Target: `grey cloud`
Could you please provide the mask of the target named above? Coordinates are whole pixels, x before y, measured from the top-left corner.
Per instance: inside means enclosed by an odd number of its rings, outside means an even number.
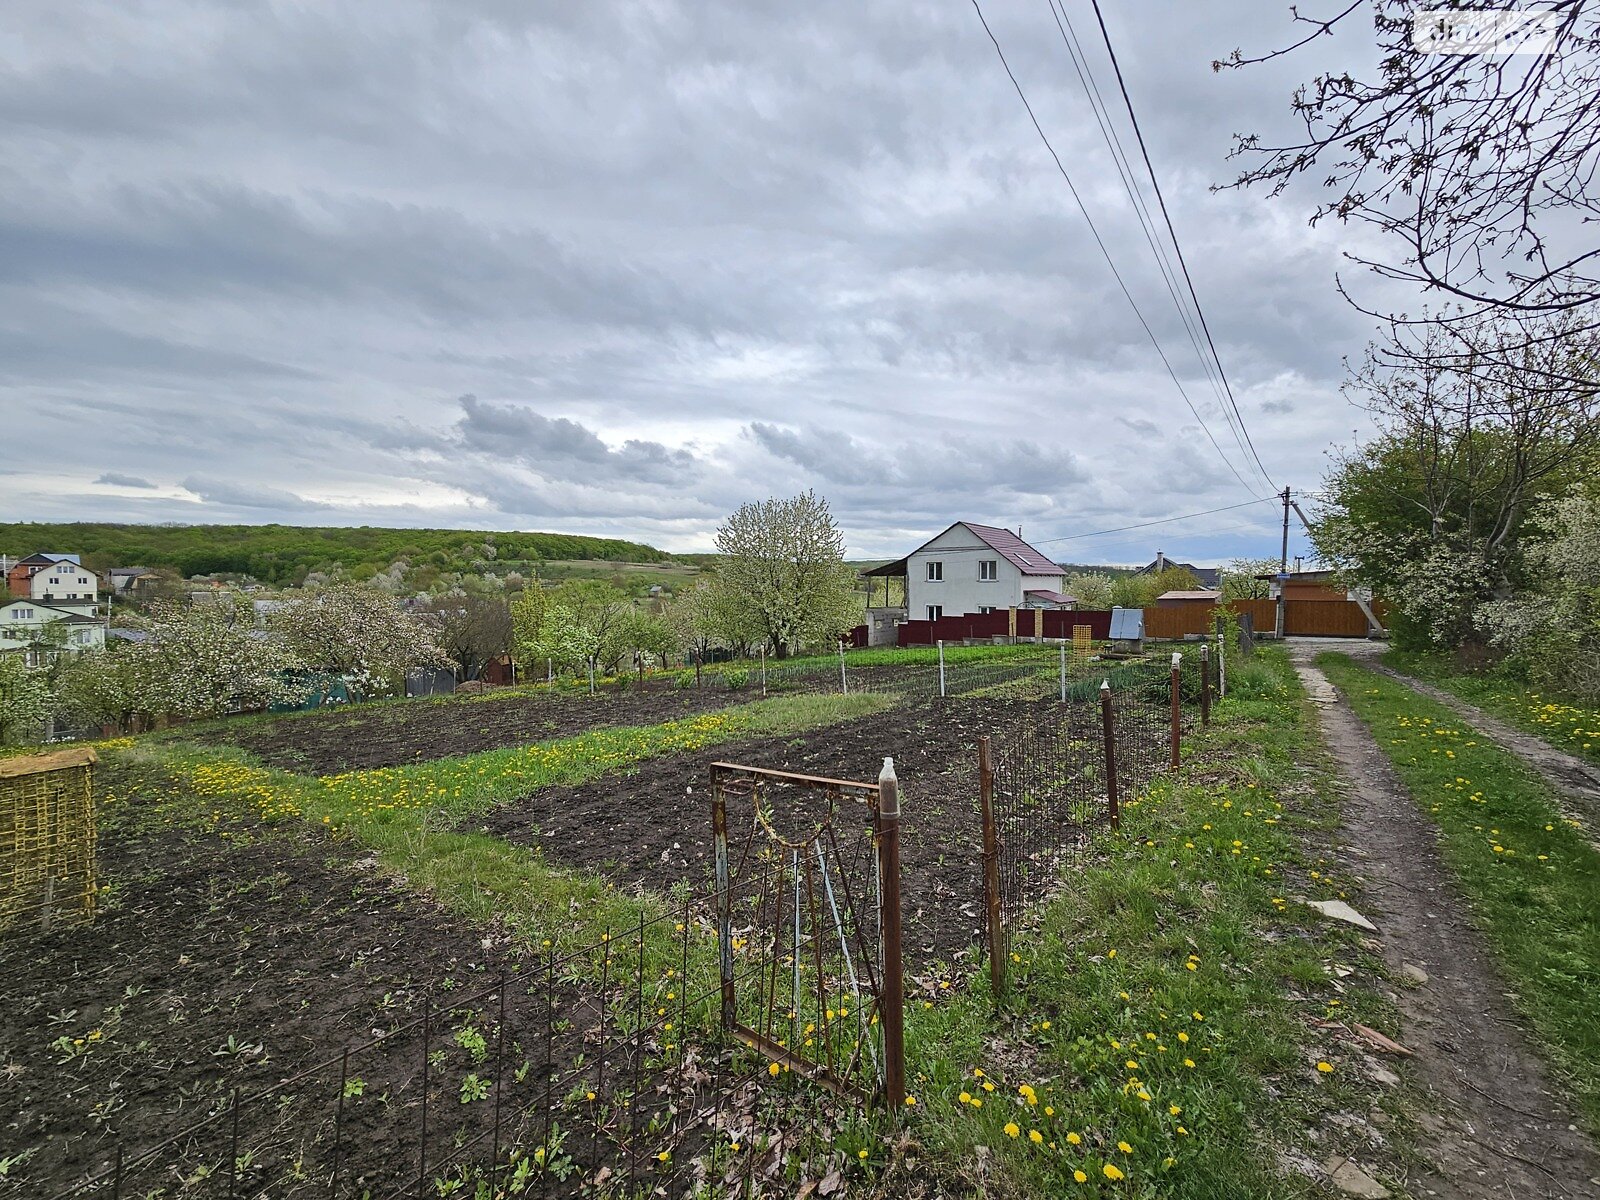
[[[93,482],[97,483],[130,488],[153,489],[156,485],[141,477],[117,472],[105,472]]]
[[[504,457],[538,470],[579,471],[599,480],[627,480],[655,484],[688,484],[698,466],[695,456],[687,451],[670,449],[660,443],[634,439],[627,440],[619,450],[612,450],[592,430],[570,419],[546,417],[526,406],[487,403],[470,394],[460,397],[463,414],[456,427],[461,443],[468,448]]]
[[[328,509],[329,505],[305,499],[288,490],[265,485],[257,485],[198,476],[190,476],[182,481],[181,486],[207,503],[229,508],[274,510],[285,512],[304,512]]]
[[[86,1],[8,14],[8,64],[0,83],[0,396],[19,455],[37,457],[71,436],[80,456],[154,479],[200,482],[201,503],[143,495],[49,496],[6,477],[0,507],[39,514],[285,517],[529,525],[663,538],[672,547],[703,548],[719,514],[744,500],[815,484],[831,497],[858,550],[894,549],[911,532],[964,515],[1026,525],[1036,537],[1233,501],[1243,493],[1201,435],[1116,286],[969,9],[919,0],[795,5],[769,0],[527,6],[512,0],[353,0],[341,6],[217,5],[206,0]],[[1298,485],[1316,478],[1321,436],[1347,434],[1334,397],[1341,355],[1357,353],[1365,332],[1330,286],[1348,230],[1307,230],[1293,202],[1207,190],[1234,170],[1224,159],[1232,129],[1284,129],[1289,90],[1313,68],[1298,60],[1216,77],[1209,59],[1287,29],[1244,0],[1195,7],[1171,2],[1107,13],[1212,328],[1263,454]],[[1177,372],[1225,446],[1228,436],[1043,6],[990,6],[990,18]],[[1251,388],[1290,376],[1297,401],[1291,420],[1279,396],[1246,404]],[[377,498],[319,508],[284,483],[280,470],[328,495]]]

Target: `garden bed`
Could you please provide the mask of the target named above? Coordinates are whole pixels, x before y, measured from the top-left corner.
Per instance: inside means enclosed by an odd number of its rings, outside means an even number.
[[[710,764],[721,761],[868,783],[877,780],[885,756],[894,758],[902,799],[902,887],[907,957],[915,963],[951,962],[969,956],[982,924],[981,828],[977,803],[977,738],[1061,709],[1018,701],[989,701],[980,705],[955,700],[900,707],[793,736],[772,737],[648,760],[633,772],[598,778],[576,786],[546,788],[498,807],[473,826],[503,840],[537,847],[549,862],[596,871],[624,886],[663,892],[685,883],[698,895],[709,895],[714,852],[711,827]],[[1080,704],[1069,707],[1073,732],[1092,752],[1099,739],[1098,709]],[[1152,730],[1131,735],[1150,743],[1138,751],[1148,758],[1163,753]],[[738,858],[740,831],[750,829],[730,810],[730,835]]]
[[[419,1018],[425,993],[446,1005],[522,968],[512,948],[444,915],[435,904],[386,880],[352,848],[322,837],[227,841],[210,835],[170,832],[102,842],[102,873],[111,890],[93,927],[9,932],[0,944],[0,968],[10,1000],[0,1024],[0,1091],[6,1116],[0,1137],[12,1162],[0,1183],[0,1196],[48,1197],[91,1174],[113,1169],[119,1143],[127,1159],[210,1115],[218,1118],[187,1145],[146,1168],[129,1165],[122,1193],[142,1195],[161,1182],[164,1195],[209,1194],[203,1182],[229,1154],[233,1089],[247,1097]],[[412,1026],[352,1060],[341,1141],[346,1180],[392,1185],[417,1162],[423,1030]],[[242,1105],[239,1118],[240,1183],[276,1195],[298,1194],[287,1163],[328,1165],[340,1079],[337,1065],[291,1085],[272,1103]],[[438,1017],[429,1046],[445,1052],[429,1086],[439,1158],[455,1135],[474,1136],[487,1130],[491,1105],[460,1100],[463,1078],[475,1069],[452,1033],[465,1027],[492,1032],[498,1021],[498,992]],[[542,1019],[545,999],[514,985],[506,989],[511,1036]],[[313,1190],[326,1194],[326,1174]]]
[[[664,680],[624,691],[606,690],[597,694],[545,693],[393,703],[247,721],[180,735],[183,740],[202,745],[236,745],[250,752],[265,764],[301,774],[320,775],[409,764],[556,739],[603,727],[654,724],[751,701],[750,690],[731,691],[723,680],[703,688],[678,688]]]

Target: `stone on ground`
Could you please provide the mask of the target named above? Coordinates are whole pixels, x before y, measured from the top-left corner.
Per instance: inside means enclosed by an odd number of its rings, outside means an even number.
[[[1384,1200],[1392,1194],[1348,1159],[1339,1156],[1329,1157],[1324,1165],[1334,1185],[1345,1194],[1371,1200]]]
[[[1377,932],[1377,927],[1351,906],[1342,900],[1307,901],[1308,906],[1325,917],[1359,927],[1368,931]]]

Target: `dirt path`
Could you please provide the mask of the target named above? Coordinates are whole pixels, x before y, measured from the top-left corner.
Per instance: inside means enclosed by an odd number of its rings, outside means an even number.
[[[1363,658],[1362,666],[1401,682],[1421,694],[1451,709],[1481,733],[1520,757],[1564,798],[1572,816],[1592,827],[1600,823],[1600,768],[1559,750],[1537,736],[1519,730],[1450,692],[1390,668],[1369,658]]]
[[[1600,1193],[1600,1158],[1525,1037],[1505,993],[1506,988],[1440,858],[1436,828],[1413,801],[1366,728],[1310,661],[1323,645],[1290,645],[1291,657],[1319,709],[1323,734],[1349,786],[1338,848],[1364,889],[1363,912],[1378,925],[1385,960],[1396,977],[1426,980],[1401,989],[1402,1041],[1415,1052],[1405,1071],[1427,1096],[1426,1110],[1418,1114],[1422,1168],[1405,1183],[1413,1196],[1473,1200],[1544,1197],[1592,1197]]]

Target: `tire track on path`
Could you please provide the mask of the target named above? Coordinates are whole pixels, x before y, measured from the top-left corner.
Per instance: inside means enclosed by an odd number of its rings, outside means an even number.
[[[1413,1196],[1468,1200],[1514,1197],[1590,1197],[1600,1194],[1600,1157],[1524,1033],[1506,993],[1506,987],[1442,859],[1436,827],[1400,781],[1369,731],[1310,660],[1324,645],[1290,643],[1291,659],[1317,706],[1323,736],[1349,787],[1336,849],[1364,889],[1372,918],[1380,928],[1382,953],[1395,978],[1411,978],[1417,985],[1399,990],[1404,1043],[1415,1052],[1404,1071],[1426,1094],[1426,1110],[1417,1115],[1419,1153],[1427,1165],[1405,1184]]]

